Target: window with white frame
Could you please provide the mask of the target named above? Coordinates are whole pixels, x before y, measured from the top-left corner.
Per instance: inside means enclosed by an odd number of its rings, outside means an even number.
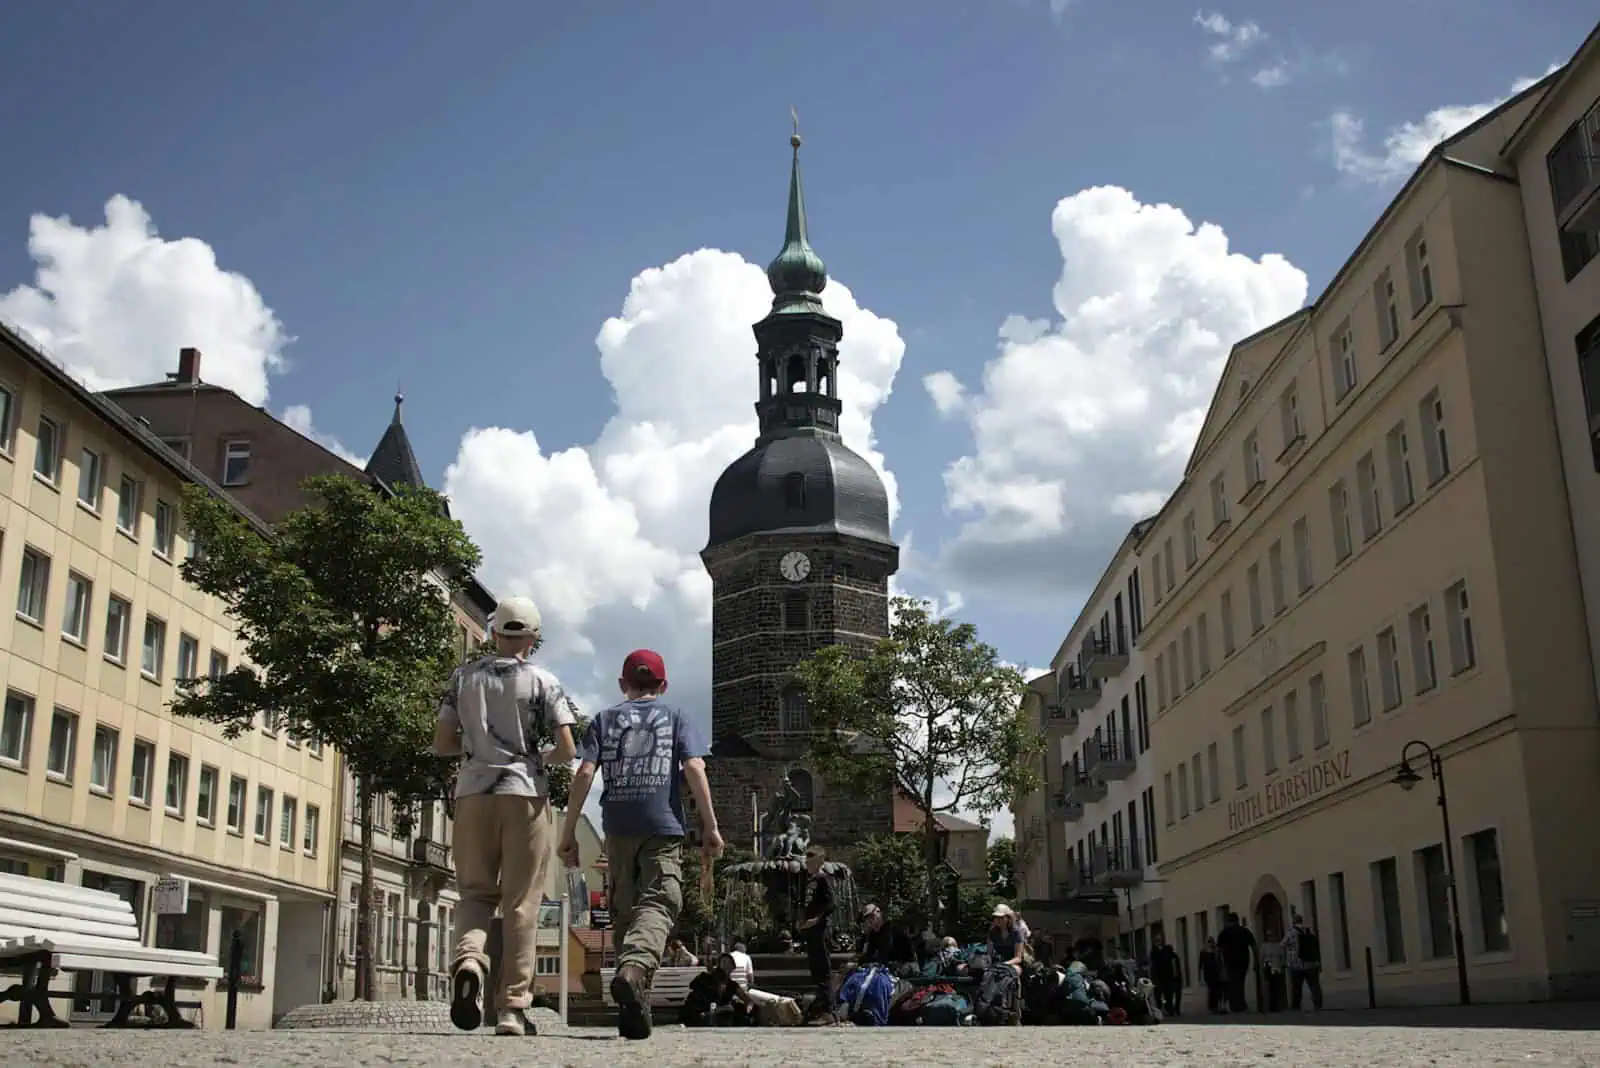
[[[131,475],[126,473],[121,476],[119,483],[116,525],[119,531],[137,538],[139,531],[139,523],[142,507],[142,483]]]
[[[1358,383],[1357,365],[1355,356],[1353,332],[1347,320],[1335,331],[1330,348],[1332,353],[1336,400],[1342,401],[1353,391]]]
[[[69,572],[66,585],[66,598],[62,621],[62,635],[81,645],[87,642],[92,601],[92,582],[76,572]]]
[[[1211,672],[1211,658],[1209,628],[1209,621],[1206,613],[1202,612],[1198,615],[1195,626],[1198,665],[1200,678],[1208,677]]]
[[[1409,617],[1411,642],[1416,693],[1423,694],[1434,689],[1438,681],[1436,652],[1434,642],[1430,607],[1425,604],[1413,610]]]
[[[1373,292],[1380,346],[1380,351],[1387,350],[1398,340],[1400,332],[1399,314],[1397,293],[1391,270],[1386,268],[1379,276],[1375,283]]]
[[[196,803],[196,820],[207,826],[215,826],[220,780],[220,772],[215,766],[201,765],[197,788]]]
[[[223,471],[223,485],[229,487],[243,485],[248,482],[251,462],[251,447],[249,441],[235,440],[225,443]]]
[[[147,613],[145,621],[142,646],[141,672],[153,680],[160,680],[164,657],[166,630],[166,623],[161,619]]]
[[[1189,768],[1187,762],[1181,760],[1176,766],[1179,819],[1189,818],[1191,797],[1189,782]]]
[[[103,457],[92,449],[86,447],[81,450],[78,468],[78,483],[77,496],[79,503],[92,511],[99,512],[103,487]]]
[[[28,545],[24,550],[21,564],[16,612],[18,616],[36,625],[43,625],[47,601],[51,567],[50,557]]]
[[[1327,704],[1326,684],[1323,675],[1319,673],[1309,677],[1307,690],[1314,748],[1323,748],[1331,743],[1331,735]]]
[[[1281,539],[1275,539],[1268,548],[1268,576],[1273,616],[1281,615],[1287,608],[1284,550]]]
[[[1279,410],[1284,452],[1304,438],[1304,430],[1300,412],[1297,385],[1291,383],[1280,396]]]
[[[320,809],[318,805],[306,804],[303,818],[302,851],[309,856],[317,855],[320,829]]]
[[[9,454],[14,453],[18,411],[17,394],[9,387],[0,384],[0,451]]]
[[[48,742],[46,771],[49,778],[62,781],[71,781],[75,771],[78,730],[78,716],[73,712],[58,707],[53,711]]]
[[[1297,594],[1303,597],[1310,592],[1314,584],[1314,576],[1308,516],[1301,516],[1292,523],[1292,541],[1295,560],[1296,582]]]
[[[1383,524],[1375,460],[1372,453],[1368,452],[1357,461],[1357,485],[1360,508],[1361,531],[1364,541],[1369,541],[1381,532]]]
[[[164,806],[169,814],[180,816],[185,813],[188,795],[189,777],[189,758],[185,755],[169,751],[165,791]]]
[[[1404,419],[1389,430],[1386,439],[1386,448],[1390,475],[1392,511],[1397,516],[1404,512],[1415,501],[1415,486],[1411,463],[1409,438],[1406,424]]]
[[[1446,426],[1445,412],[1439,390],[1433,390],[1426,395],[1419,406],[1423,436],[1424,459],[1429,485],[1434,485],[1451,472],[1451,459]]]
[[[1186,569],[1192,569],[1198,562],[1198,547],[1197,524],[1195,514],[1191,511],[1185,515],[1182,525]]]
[[[1348,682],[1350,687],[1352,720],[1354,726],[1359,727],[1371,722],[1372,714],[1367,666],[1364,647],[1359,646],[1349,651],[1347,655]]]
[[[1253,430],[1245,437],[1242,445],[1245,477],[1245,490],[1247,494],[1258,485],[1264,482],[1264,469],[1259,444],[1259,433]]]
[[[97,725],[94,736],[91,762],[90,787],[93,792],[109,795],[114,792],[115,776],[119,746],[119,732],[114,728],[104,725]]]
[[[19,767],[27,767],[35,703],[32,697],[13,690],[6,690],[3,711],[0,715],[0,762]]]
[[[1458,581],[1447,589],[1445,598],[1452,662],[1452,675],[1458,675],[1473,668],[1476,664],[1476,639],[1473,624],[1469,595],[1465,581]]]
[[[1380,679],[1380,692],[1383,711],[1390,711],[1398,707],[1402,702],[1403,686],[1397,635],[1393,627],[1387,627],[1378,634],[1377,639]]]
[[[298,801],[293,797],[286,795],[281,799],[280,808],[279,846],[285,849],[291,849],[295,848],[298,813]]]
[[[167,502],[157,499],[154,511],[154,539],[153,550],[157,555],[170,559],[174,556],[176,543],[177,514],[174,506]]]
[[[1231,588],[1224,590],[1220,596],[1219,616],[1220,615],[1224,658],[1231,657],[1237,649],[1232,594]]]
[[[1229,521],[1229,503],[1227,497],[1225,475],[1219,473],[1211,481],[1210,487],[1213,518],[1213,530]]]
[[[1277,758],[1275,720],[1276,716],[1274,708],[1269,705],[1261,710],[1260,714],[1262,747],[1264,759],[1264,773],[1271,776],[1277,769]]]
[[[34,469],[36,475],[52,484],[59,483],[62,469],[65,433],[62,424],[47,416],[40,415],[36,440],[36,451]]]
[[[1247,746],[1245,725],[1241,723],[1232,729],[1232,747],[1236,789],[1241,790],[1246,789],[1248,782]]]
[[[226,818],[226,829],[236,834],[242,834],[244,826],[247,792],[247,783],[244,777],[230,776]]]
[[[1292,763],[1301,759],[1304,756],[1301,737],[1298,692],[1292,689],[1283,694],[1283,718],[1288,761]]]
[[[1221,802],[1222,794],[1219,745],[1215,742],[1210,742],[1207,748],[1207,768],[1210,791],[1209,796],[1212,803]]]
[[[1432,303],[1434,297],[1432,272],[1427,240],[1423,230],[1419,228],[1407,243],[1406,256],[1411,305],[1413,316],[1418,315]]]
[[[1250,628],[1253,635],[1264,629],[1263,595],[1259,561],[1251,563],[1247,569],[1247,596]]]
[[[147,805],[151,802],[154,770],[155,766],[155,747],[153,743],[142,739],[135,739],[130,768],[129,798],[142,805]]]
[[[269,839],[274,796],[273,790],[265,786],[258,786],[257,795],[254,834],[258,841],[265,842]]]
[[[132,606],[126,599],[113,595],[108,598],[104,647],[104,654],[106,658],[120,665],[126,662],[132,619]]]
[[[1339,479],[1330,488],[1328,492],[1336,561],[1341,563],[1350,557],[1353,551],[1353,536],[1349,495],[1347,484],[1343,479]]]
[[[200,647],[198,639],[185,633],[180,633],[177,663],[177,678],[181,680],[191,680],[199,677],[199,667]]]

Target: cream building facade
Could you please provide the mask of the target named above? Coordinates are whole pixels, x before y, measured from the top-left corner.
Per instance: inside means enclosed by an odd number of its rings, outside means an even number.
[[[1453,866],[1471,995],[1478,1001],[1538,999],[1582,990],[1600,971],[1600,861],[1577,814],[1600,809],[1596,689],[1566,483],[1520,186],[1500,169],[1499,150],[1553,81],[1547,79],[1436,148],[1313,306],[1239,343],[1231,354],[1184,478],[1140,546],[1141,557],[1164,568],[1150,588],[1143,645],[1164,659],[1155,672],[1154,754],[1161,778],[1163,896],[1169,934],[1189,963],[1229,910],[1237,911],[1264,943],[1278,939],[1295,909],[1319,930],[1329,1003],[1366,1004],[1368,953],[1379,1004],[1452,1002],[1458,996],[1450,898]],[[1437,752],[1449,790],[1450,837],[1446,841],[1422,749],[1409,750],[1422,787],[1407,793],[1393,783],[1403,750],[1416,740]],[[1196,645],[1194,672],[1182,650]]]
[[[220,603],[184,582],[178,568],[190,549],[179,519],[182,489],[195,482],[222,491],[124,412],[81,387],[24,339],[0,326],[0,587],[15,597],[14,612],[0,620],[0,667],[6,688],[0,722],[0,870],[111,890],[131,902],[148,944],[217,953],[224,961],[233,930],[244,932],[247,982],[238,1007],[241,1027],[265,1027],[285,1008],[317,1000],[321,985],[323,932],[331,921],[339,763],[338,757],[255,731],[229,742],[219,728],[169,714],[176,679],[224,672],[241,649]],[[189,913],[156,917],[150,901],[153,884],[169,876],[189,881]],[[204,1027],[222,1026],[224,996],[207,982],[179,997],[201,1001]],[[79,1019],[109,1015],[112,1006],[87,997],[71,1006]],[[107,984],[82,975],[65,980],[98,991]]]

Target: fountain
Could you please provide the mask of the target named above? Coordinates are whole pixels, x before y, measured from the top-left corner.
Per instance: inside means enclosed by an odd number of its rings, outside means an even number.
[[[760,821],[757,842],[758,859],[730,864],[722,869],[728,888],[718,918],[719,934],[724,945],[744,942],[752,952],[780,952],[787,949],[779,933],[795,934],[802,917],[807,876],[804,859],[810,844],[811,816],[804,810],[809,808],[792,778],[786,777],[783,788],[773,799]],[[839,950],[850,947],[858,900],[852,871],[844,862],[828,860],[822,870],[832,883],[835,900],[833,934]]]

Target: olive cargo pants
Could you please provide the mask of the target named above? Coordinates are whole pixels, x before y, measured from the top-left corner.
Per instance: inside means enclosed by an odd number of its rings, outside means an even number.
[[[475,961],[487,978],[491,970],[486,952],[487,930],[497,908],[502,916],[502,954],[495,1003],[499,1008],[526,1008],[530,1005],[536,962],[537,931],[549,865],[555,846],[552,814],[546,799],[504,794],[459,797],[455,805],[454,850],[460,900],[455,913],[456,942],[452,970],[466,960]]]
[[[631,837],[623,836],[606,838],[607,871],[611,895],[614,947],[617,965],[635,964],[649,974],[656,969],[683,905],[682,836]]]

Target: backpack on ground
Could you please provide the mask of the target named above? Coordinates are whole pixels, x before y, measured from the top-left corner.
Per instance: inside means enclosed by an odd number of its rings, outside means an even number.
[[[1017,972],[1008,965],[1000,964],[987,968],[980,983],[976,1005],[976,1015],[979,1023],[986,1025],[998,1025],[1010,1023],[1014,1019],[1020,984]]]
[[[848,1019],[858,1026],[884,1026],[888,1024],[889,1012],[895,991],[894,978],[884,968],[873,966],[854,970],[848,975],[840,989],[839,998]]]
[[[1320,942],[1315,932],[1309,929],[1301,929],[1296,935],[1296,953],[1301,963],[1308,966],[1320,964]]]
[[[951,988],[945,988],[928,999],[921,1007],[918,1020],[924,1026],[960,1026],[972,1013],[972,1006],[967,997]]]

